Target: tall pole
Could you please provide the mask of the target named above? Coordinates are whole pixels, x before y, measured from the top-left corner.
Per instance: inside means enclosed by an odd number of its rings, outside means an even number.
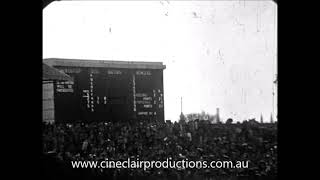
[[[278,56],[277,58],[278,51],[277,44],[275,43],[276,48],[275,53],[274,68],[276,72],[272,74],[276,77],[273,79],[275,79],[273,83],[273,118],[275,118],[278,116],[275,116],[274,97],[275,99],[275,89],[277,93],[278,77],[278,73],[277,64]],[[274,21],[275,37],[275,41],[276,43],[277,41],[277,30],[276,32],[277,28],[277,6],[274,8],[276,8],[275,10],[274,17]],[[276,103],[276,107],[277,109],[277,105]]]
[[[277,76],[276,78],[274,71],[275,67],[275,62],[274,60],[273,67],[273,74],[272,89],[272,118],[276,117],[275,116],[275,109],[274,105],[275,91],[274,93],[275,89],[275,85],[277,80]]]
[[[274,90],[274,83],[272,83],[272,116],[274,116],[274,93],[275,95]]]
[[[181,98],[181,115],[182,113],[182,96]]]
[[[274,97],[275,93],[274,90],[274,86],[276,81],[275,76],[275,67],[276,63],[275,65],[276,58],[276,56],[273,62],[272,71],[272,112],[271,116],[274,117]]]
[[[274,108],[275,104],[274,102],[275,100],[275,86],[277,86],[278,82],[277,72],[276,74],[274,73],[273,72],[273,76],[276,76],[272,79],[274,79],[272,83],[272,114],[274,119],[275,117],[275,106]],[[275,61],[275,67],[274,67],[277,71],[277,65]]]

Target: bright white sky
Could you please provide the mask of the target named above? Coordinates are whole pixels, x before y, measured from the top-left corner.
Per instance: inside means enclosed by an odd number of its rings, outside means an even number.
[[[269,121],[272,110],[272,94],[273,82],[276,73],[277,51],[277,5],[271,1],[227,1],[146,1],[65,1],[53,2],[43,10],[43,58],[65,58],[140,61],[162,61],[167,67],[164,71],[164,85],[165,119],[178,120],[180,113],[180,98],[183,97],[183,114],[205,111],[215,115],[216,107],[220,107],[220,115],[224,120],[230,117],[237,121],[252,118],[259,120],[262,113],[265,121]],[[275,97],[275,113],[277,113],[277,102]]]

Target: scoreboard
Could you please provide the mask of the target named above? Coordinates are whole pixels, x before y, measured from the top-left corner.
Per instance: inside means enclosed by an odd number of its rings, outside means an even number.
[[[55,122],[69,122],[116,121],[135,121],[139,120],[148,121],[164,121],[164,106],[163,83],[163,70],[165,67],[162,63],[138,62],[128,62],[106,61],[88,60],[46,59],[45,61],[49,64],[72,77],[73,81],[61,82],[56,83],[54,89],[55,113]]]

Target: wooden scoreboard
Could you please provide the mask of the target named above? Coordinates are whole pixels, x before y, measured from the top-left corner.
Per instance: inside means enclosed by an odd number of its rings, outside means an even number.
[[[55,122],[81,122],[104,121],[137,121],[141,120],[146,121],[160,121],[164,122],[164,110],[163,71],[166,67],[160,62],[138,62],[116,61],[91,60],[63,59],[52,58],[48,59],[44,59],[44,62],[65,73],[72,77],[73,81],[58,82],[54,84],[54,95],[55,117]]]

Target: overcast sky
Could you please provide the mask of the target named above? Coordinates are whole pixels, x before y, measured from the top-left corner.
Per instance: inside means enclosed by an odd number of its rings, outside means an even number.
[[[220,116],[225,119],[230,117],[237,121],[252,118],[259,120],[262,113],[265,121],[269,121],[272,111],[272,98],[273,82],[277,73],[277,5],[271,1],[242,1],[122,1],[118,2],[106,1],[65,1],[53,2],[43,10],[43,58],[67,58],[107,60],[144,61],[162,61],[167,67],[164,71],[164,87],[165,119],[178,120],[180,113],[180,98],[183,97],[183,114],[205,111],[215,115],[216,107],[220,107]],[[275,97],[275,114],[277,111],[276,106],[277,102]]]

